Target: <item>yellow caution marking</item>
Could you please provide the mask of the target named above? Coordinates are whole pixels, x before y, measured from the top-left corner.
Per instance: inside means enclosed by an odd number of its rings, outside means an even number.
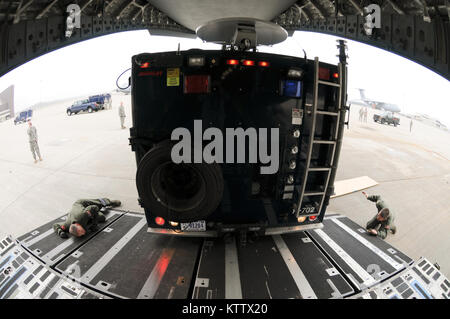
[[[180,69],[178,68],[168,68],[167,71],[167,86],[179,86],[180,84]]]

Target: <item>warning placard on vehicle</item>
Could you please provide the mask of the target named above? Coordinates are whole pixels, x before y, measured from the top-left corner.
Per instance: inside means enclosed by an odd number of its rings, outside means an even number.
[[[293,108],[292,111],[292,124],[295,125],[302,125],[303,110],[295,108]]]
[[[180,84],[180,79],[179,81],[180,73],[180,69],[178,68],[168,68],[167,71],[167,86],[179,86]]]

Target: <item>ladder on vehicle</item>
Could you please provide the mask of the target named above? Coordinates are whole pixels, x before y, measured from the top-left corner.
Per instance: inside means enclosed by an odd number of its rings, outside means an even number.
[[[306,147],[307,148],[305,165],[301,182],[298,202],[296,210],[296,217],[303,216],[316,216],[320,214],[322,209],[327,192],[332,171],[337,142],[342,103],[343,67],[342,63],[338,64],[339,83],[321,80],[319,77],[319,60],[316,56],[314,67],[313,99],[312,104],[306,104],[306,106],[311,107],[310,118],[311,116],[311,123],[309,132],[309,136]],[[320,85],[331,86],[338,88],[338,96],[334,110],[330,111],[318,110],[318,97]],[[335,131],[331,140],[318,139],[315,135],[317,115],[331,116],[335,122]],[[324,167],[311,167],[311,161],[314,145],[327,144],[332,146],[331,156],[329,159],[329,165]],[[321,172],[325,174],[324,183],[319,185],[320,191],[308,191],[306,188],[311,177],[311,172]],[[316,195],[319,199],[316,206],[317,210],[313,210],[309,207],[304,207],[304,203],[305,197],[310,197]]]

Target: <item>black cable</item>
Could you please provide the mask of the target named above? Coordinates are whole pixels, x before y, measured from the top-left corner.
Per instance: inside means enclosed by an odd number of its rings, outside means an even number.
[[[123,88],[120,87],[118,83],[118,81],[123,74],[132,69],[130,68],[127,69],[120,74],[116,80],[116,85],[119,89],[124,90],[130,87],[131,84],[129,83],[127,87]]]

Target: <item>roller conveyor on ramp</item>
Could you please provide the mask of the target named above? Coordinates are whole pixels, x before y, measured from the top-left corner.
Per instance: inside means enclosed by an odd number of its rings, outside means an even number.
[[[367,235],[363,228],[342,215],[332,215],[325,218],[323,228],[296,233],[259,237],[248,235],[244,245],[239,236],[229,235],[219,238],[199,238],[161,235],[148,233],[144,215],[118,210],[105,211],[107,219],[97,230],[81,238],[62,239],[52,232],[52,224],[63,221],[63,217],[48,223],[14,240],[11,236],[0,241],[0,298],[78,298],[205,299],[242,298],[246,299],[291,298],[319,299],[340,298],[450,298],[450,284],[447,278],[424,258],[416,262],[381,239]]]

